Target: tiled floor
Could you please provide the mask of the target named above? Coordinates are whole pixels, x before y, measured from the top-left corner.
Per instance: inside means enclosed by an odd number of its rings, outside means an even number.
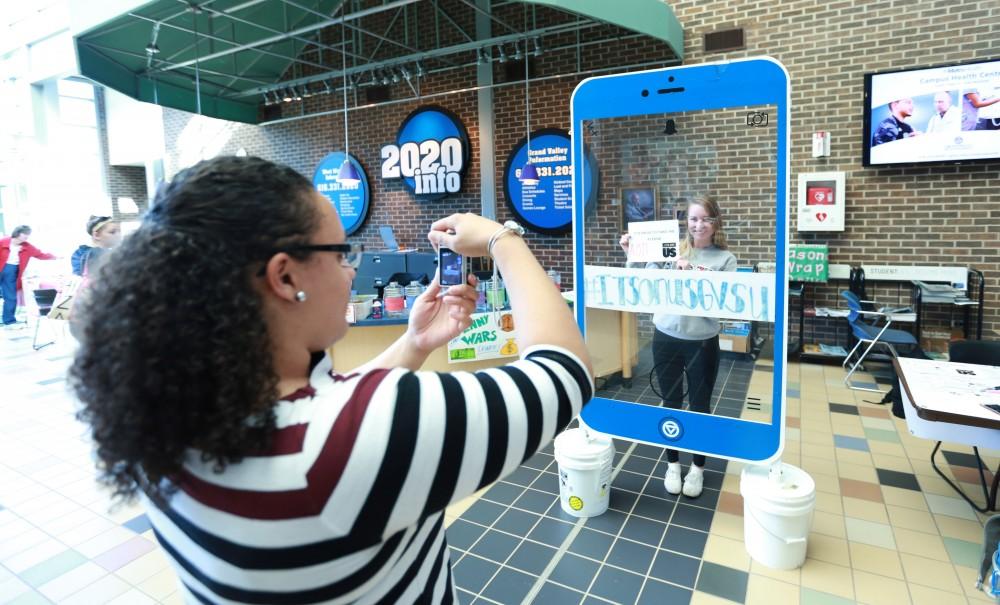
[[[839,366],[789,364],[788,437],[783,460],[806,469],[817,482],[817,502],[805,567],[792,571],[772,571],[751,560],[744,547],[738,464],[709,460],[704,494],[696,500],[666,495],[662,481],[665,466],[659,448],[622,442],[617,444],[610,511],[596,518],[577,519],[561,512],[551,447],[503,481],[452,507],[447,514],[456,582],[462,603],[735,603],[875,604],[991,602],[973,587],[983,520],[932,471],[929,458],[933,443],[911,437],[885,407],[865,402],[874,396],[844,389]],[[30,331],[0,333],[0,603],[179,603],[176,579],[155,542],[142,511],[134,507],[108,508],[110,498],[95,485],[90,447],[62,379],[71,357],[66,341],[32,352]],[[769,361],[726,360],[715,394],[714,413],[745,417],[770,373]],[[969,449],[946,444],[938,464],[973,495],[978,488]],[[603,394],[652,403],[646,360],[630,390],[610,384]],[[997,452],[985,452],[988,465],[997,468]],[[858,379],[875,384],[881,380],[868,374]]]

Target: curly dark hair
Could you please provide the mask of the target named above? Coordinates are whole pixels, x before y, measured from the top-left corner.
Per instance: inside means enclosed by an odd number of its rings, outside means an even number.
[[[246,455],[267,448],[275,425],[273,406],[278,396],[268,331],[259,295],[252,285],[256,273],[279,247],[305,243],[318,226],[319,215],[311,197],[312,183],[290,168],[252,157],[221,157],[201,162],[183,171],[159,191],[141,226],[110,253],[88,294],[72,311],[80,314],[81,344],[69,373],[70,384],[84,406],[77,416],[91,427],[99,461],[100,481],[113,488],[115,496],[131,501],[141,488],[159,501],[174,492],[170,478],[181,469],[186,448],[195,448],[219,471]]]

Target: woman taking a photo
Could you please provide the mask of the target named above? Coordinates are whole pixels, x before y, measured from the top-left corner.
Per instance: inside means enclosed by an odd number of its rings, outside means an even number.
[[[287,603],[451,603],[454,598],[442,519],[444,508],[510,473],[563,429],[592,395],[589,356],[569,310],[516,230],[471,214],[450,216],[433,224],[429,240],[471,257],[491,254],[505,277],[523,358],[509,365],[477,372],[432,373],[416,371],[431,352],[468,327],[477,296],[473,285],[453,286],[443,297],[436,279],[414,305],[406,334],[370,363],[346,375],[333,374],[323,353],[349,329],[344,315],[361,250],[345,242],[345,233],[331,204],[298,172],[257,158],[222,157],[206,161],[184,171],[161,190],[141,225],[111,256],[106,269],[116,275],[86,300],[83,343],[70,373],[96,444],[102,478],[123,498],[142,496],[154,529],[191,602]]]

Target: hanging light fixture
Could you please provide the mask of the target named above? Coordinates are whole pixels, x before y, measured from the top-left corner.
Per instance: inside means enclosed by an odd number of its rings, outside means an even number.
[[[342,186],[349,187],[355,187],[360,183],[361,178],[357,170],[350,161],[349,148],[348,123],[347,84],[346,59],[346,21],[342,25],[342,70],[344,82],[343,91],[345,153],[344,161],[339,171],[337,179],[338,183]]]
[[[508,59],[504,46],[501,44],[502,45],[498,45],[499,55],[499,62],[501,63],[505,63]]]
[[[529,85],[529,53],[525,52],[523,57],[524,61],[525,77],[525,96],[526,118],[527,148],[527,154],[528,158],[526,163],[522,170],[519,178],[523,186],[534,186],[538,185],[540,181],[537,169],[532,162],[530,143],[530,108]],[[525,29],[527,29],[527,14],[525,8]]]

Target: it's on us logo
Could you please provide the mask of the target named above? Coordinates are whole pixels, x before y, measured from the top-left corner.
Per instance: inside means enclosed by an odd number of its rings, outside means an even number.
[[[439,199],[460,191],[470,154],[469,139],[465,126],[455,114],[439,106],[426,106],[417,109],[405,119],[398,132],[395,144],[384,145],[381,150],[381,175],[384,180],[402,179],[408,188],[420,199],[430,201]]]

